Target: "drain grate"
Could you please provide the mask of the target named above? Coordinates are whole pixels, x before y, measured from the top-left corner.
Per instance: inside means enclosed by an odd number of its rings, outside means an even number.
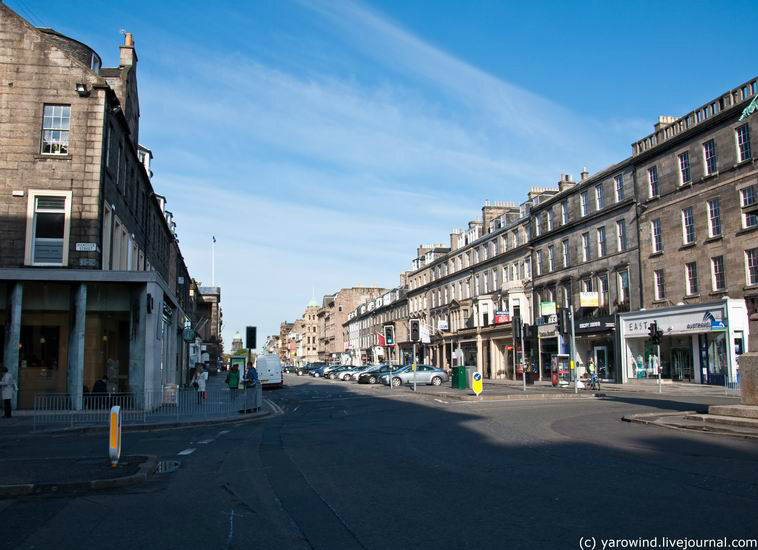
[[[157,474],[171,473],[179,469],[180,465],[179,461],[170,460],[166,461],[159,461],[156,471]]]

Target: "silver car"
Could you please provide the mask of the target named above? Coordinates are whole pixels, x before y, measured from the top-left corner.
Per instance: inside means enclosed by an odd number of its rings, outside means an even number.
[[[417,384],[422,384],[438,386],[449,380],[449,375],[442,369],[429,365],[416,365],[415,379]],[[403,384],[413,383],[414,379],[414,372],[411,367],[406,367],[392,373],[392,383],[393,387],[398,387]],[[382,384],[389,384],[389,377],[385,374],[381,379]]]
[[[360,374],[374,367],[371,365],[365,365],[363,366],[356,366],[352,368],[344,370],[339,373],[339,379],[345,381],[356,380]]]

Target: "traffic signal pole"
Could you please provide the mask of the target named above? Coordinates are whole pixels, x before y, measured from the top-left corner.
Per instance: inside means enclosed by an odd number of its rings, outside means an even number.
[[[570,304],[569,309],[570,322],[571,330],[571,344],[570,369],[574,377],[574,384],[575,394],[578,393],[578,374],[575,363],[576,350],[575,339],[575,333],[574,306]]]

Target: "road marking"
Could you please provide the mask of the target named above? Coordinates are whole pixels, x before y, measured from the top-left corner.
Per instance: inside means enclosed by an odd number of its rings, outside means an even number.
[[[299,405],[295,407],[292,412],[296,412],[299,408]]]
[[[230,433],[230,431],[228,430],[223,430],[218,433],[217,437],[225,434]]]
[[[207,439],[205,440],[198,441],[195,443],[200,444],[207,444],[214,441],[214,439]]]
[[[178,453],[179,456],[184,456],[192,454],[196,449],[194,448],[188,448]]]
[[[448,404],[449,402],[438,399],[435,398],[434,401],[441,403]]]

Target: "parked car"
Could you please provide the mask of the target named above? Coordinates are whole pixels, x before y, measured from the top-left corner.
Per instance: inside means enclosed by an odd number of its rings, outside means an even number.
[[[352,367],[344,365],[340,365],[335,368],[329,371],[326,376],[332,380],[342,379],[342,373],[352,369]]]
[[[308,363],[304,365],[296,368],[295,372],[297,376],[301,376],[309,374],[313,370],[317,369],[325,365],[322,363]]]
[[[449,380],[449,375],[442,369],[429,365],[416,365],[415,379],[417,384],[421,384],[438,386]],[[414,370],[409,366],[392,373],[391,380],[393,387],[398,387],[403,384],[413,383],[414,379]],[[389,385],[390,381],[390,374],[385,374],[379,378],[384,385]]]
[[[365,384],[374,384],[378,381],[380,376],[386,374],[390,371],[390,365],[383,364],[368,370],[358,376],[358,383]],[[393,373],[403,367],[400,365],[392,365],[391,368]]]
[[[350,366],[343,370],[339,374],[339,379],[344,381],[357,380],[358,376],[363,373],[375,367],[367,364],[363,366]]]
[[[329,372],[333,370],[338,367],[335,365],[328,365],[324,363],[319,363],[319,368],[312,370],[309,374],[314,377],[323,377]]]

